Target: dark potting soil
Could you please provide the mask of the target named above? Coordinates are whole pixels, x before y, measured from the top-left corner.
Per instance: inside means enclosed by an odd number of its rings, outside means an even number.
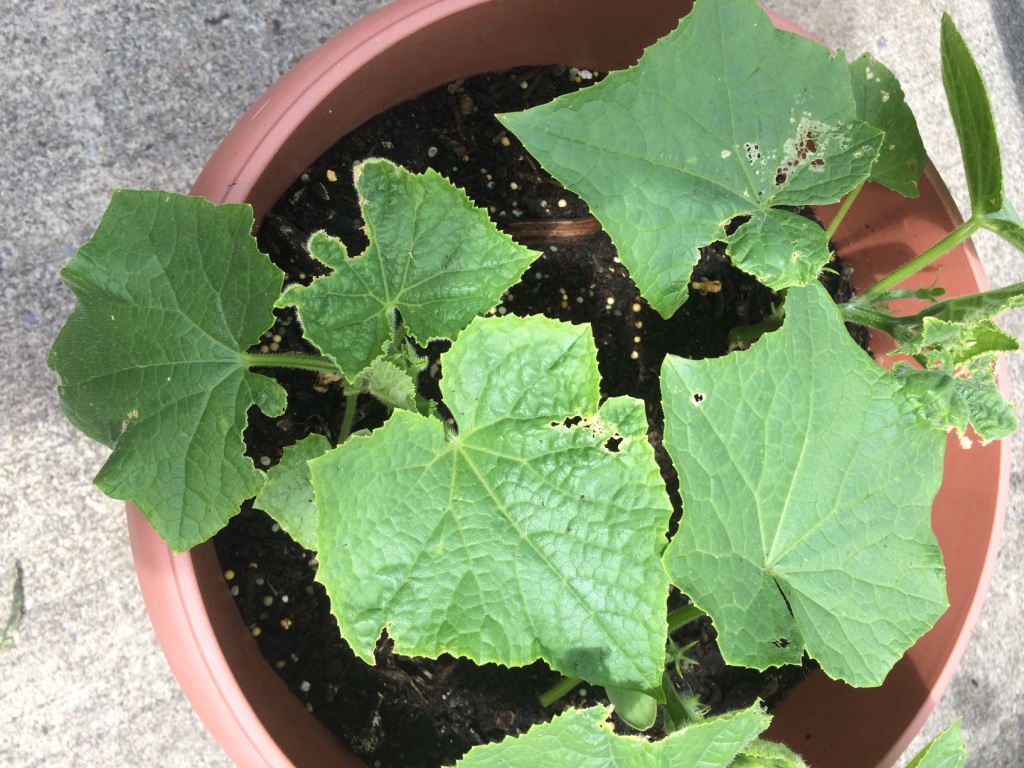
[[[376,117],[331,148],[290,188],[262,223],[258,242],[291,281],[307,283],[326,270],[308,257],[305,242],[319,228],[341,239],[353,255],[367,245],[352,179],[352,164],[368,157],[386,157],[418,173],[431,166],[464,190],[504,231],[543,254],[491,313],[539,314],[593,326],[604,397],[628,394],[646,401],[650,440],[678,511],[678,480],[663,446],[658,370],[666,353],[697,359],[727,354],[729,330],[762,321],[780,298],[732,266],[719,245],[703,249],[689,300],[670,320],[663,319],[647,305],[617,259],[615,249],[582,200],[551,179],[492,115],[526,108],[586,85],[587,77],[558,66],[481,76],[447,85]],[[570,707],[605,701],[603,690],[581,686],[551,707],[541,707],[537,697],[561,679],[543,663],[515,669],[447,657],[434,660],[393,655],[386,634],[377,645],[375,667],[357,660],[339,633],[323,588],[314,581],[316,557],[292,541],[265,514],[246,505],[214,542],[240,611],[265,656],[307,708],[372,767],[423,768],[451,765],[474,745],[516,735]],[[713,714],[750,705],[757,697],[771,705],[804,676],[811,665],[759,671],[724,666],[709,619],[700,619],[677,630],[671,639],[681,647],[693,642],[683,662],[669,666],[680,693],[696,693]],[[316,431],[336,442],[345,406],[340,384],[303,372],[274,372],[290,396],[285,415],[271,420],[254,408],[246,435],[248,452],[258,467],[275,465],[284,447]],[[290,312],[281,310],[275,327],[263,337],[263,351],[310,350]],[[420,393],[438,400],[439,356],[449,345],[436,342],[425,350],[432,363],[421,376]],[[354,429],[379,427],[388,414],[370,397],[359,398]],[[836,258],[821,277],[837,301],[849,298],[848,272]],[[669,609],[686,605],[686,598],[673,591]],[[618,733],[631,730],[616,720]],[[648,735],[659,737],[660,722]]]

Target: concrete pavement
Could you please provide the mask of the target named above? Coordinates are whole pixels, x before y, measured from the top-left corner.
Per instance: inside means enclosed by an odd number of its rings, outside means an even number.
[[[6,617],[11,591],[10,565],[16,558],[23,565],[26,608],[14,646],[0,651],[0,766],[229,766],[179,691],[152,634],[135,580],[120,503],[106,499],[90,485],[107,451],[75,432],[61,415],[45,355],[73,303],[57,272],[93,231],[114,187],[187,190],[221,138],[250,103],[288,67],[324,39],[383,2],[375,0],[7,0],[0,20],[0,291],[0,447],[0,622]],[[937,61],[940,10],[951,10],[989,82],[1004,151],[1007,190],[1024,210],[1024,7],[1019,0],[903,0],[770,0],[769,4],[833,47],[844,47],[852,57],[869,50],[898,74],[920,123],[926,146],[964,211],[968,209],[956,138],[944,102]],[[1024,764],[1024,653],[1020,639],[1024,574],[1024,437],[1016,437],[1014,481],[1003,546],[988,603],[957,676],[922,736],[928,737],[962,714],[972,767],[1017,768]],[[991,237],[979,236],[975,242],[994,286],[1024,280],[1024,257]],[[1024,356],[1010,361],[1015,382],[1024,382]],[[1024,312],[1005,322],[1018,335],[1024,334]]]

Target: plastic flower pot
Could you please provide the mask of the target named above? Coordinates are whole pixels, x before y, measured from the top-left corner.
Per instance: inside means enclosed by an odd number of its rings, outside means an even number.
[[[566,0],[397,0],[335,36],[301,61],[256,102],[221,143],[191,192],[217,202],[250,202],[258,220],[311,162],[343,135],[385,109],[460,77],[521,66],[560,63],[604,71],[633,64],[644,48],[672,29],[693,3],[686,0],[659,0],[645,5],[643,14],[628,0],[592,0],[584,5]],[[980,612],[995,561],[1008,493],[1010,448],[1007,440],[963,451],[954,441],[947,450],[945,478],[933,508],[933,526],[945,556],[950,607],[935,627],[910,650],[879,689],[855,689],[814,673],[777,707],[768,737],[785,741],[813,765],[825,768],[867,768],[891,765],[921,727],[953,675]],[[211,542],[175,557],[129,503],[128,522],[139,581],[156,633],[180,685],[209,730],[236,764],[246,766],[363,766],[295,699],[262,656],[233,603]],[[855,266],[855,283],[866,286],[911,256],[923,251],[956,225],[960,217],[938,174],[930,167],[924,172],[919,199],[909,200],[876,186],[865,189],[834,239],[842,255]],[[920,284],[931,284],[938,270],[950,296],[986,289],[987,285],[972,246],[967,242],[919,277]],[[799,32],[793,24],[773,15],[776,25]],[[1007,383],[1005,363],[998,370],[1005,391]]]

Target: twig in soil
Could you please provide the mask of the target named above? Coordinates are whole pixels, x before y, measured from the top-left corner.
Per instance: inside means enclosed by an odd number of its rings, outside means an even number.
[[[601,224],[594,218],[589,216],[575,219],[551,219],[513,222],[504,227],[505,231],[522,245],[531,246],[562,242],[569,243],[584,241],[601,230]]]

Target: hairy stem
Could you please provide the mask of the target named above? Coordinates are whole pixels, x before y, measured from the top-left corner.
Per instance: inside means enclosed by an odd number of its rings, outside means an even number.
[[[963,223],[952,232],[923,253],[876,283],[854,299],[852,303],[862,307],[870,305],[876,299],[931,264],[952,249],[971,237],[981,224],[981,220],[972,216],[969,220]]]
[[[341,375],[342,371],[335,362],[325,357],[309,354],[289,352],[259,354],[242,353],[242,363],[248,368],[268,368],[297,369]]]
[[[826,230],[826,237],[831,240],[839,226],[852,205],[863,188],[865,182],[863,182],[846,195],[834,218]]]
[[[355,414],[357,400],[359,395],[358,391],[346,393],[346,400],[344,413],[338,439],[338,444],[344,443],[350,436]]]
[[[566,695],[577,685],[582,682],[582,678],[578,677],[564,677],[559,682],[543,693],[540,697],[540,702],[542,706],[549,706]]]
[[[747,326],[736,326],[728,333],[728,339],[730,350],[739,347],[744,347],[756,341],[766,333],[775,331],[782,327],[782,318],[772,316],[763,321]]]

